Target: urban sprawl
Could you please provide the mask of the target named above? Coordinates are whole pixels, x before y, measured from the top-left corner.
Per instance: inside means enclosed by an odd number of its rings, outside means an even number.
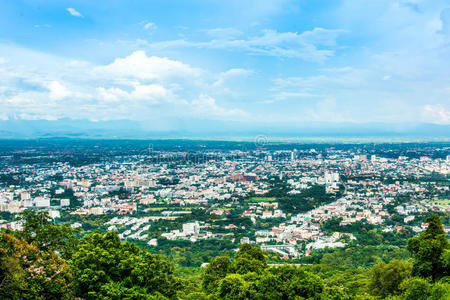
[[[167,244],[181,241],[197,243],[207,240],[226,241],[237,248],[241,243],[251,243],[287,261],[309,255],[317,249],[340,248],[358,239],[351,230],[324,230],[335,223],[342,228],[351,228],[351,224],[369,224],[385,232],[411,231],[415,233],[424,231],[427,226],[419,215],[429,212],[450,212],[449,190],[450,158],[447,145],[421,146],[416,149],[407,145],[391,150],[391,146],[368,147],[364,145],[340,147],[334,145],[306,146],[273,147],[264,144],[245,149],[204,147],[204,149],[163,149],[151,148],[131,152],[98,150],[99,156],[89,151],[47,151],[34,146],[3,148],[0,159],[0,208],[1,214],[0,228],[20,229],[22,224],[15,219],[16,214],[28,209],[45,210],[57,221],[70,223],[72,227],[85,230],[118,231],[121,238],[155,248],[161,243]],[[444,224],[445,231],[449,232],[449,224]]]

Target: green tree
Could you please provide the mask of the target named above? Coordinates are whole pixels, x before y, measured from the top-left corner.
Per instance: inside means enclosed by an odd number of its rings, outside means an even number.
[[[305,298],[320,299],[321,295],[324,290],[324,285],[322,280],[316,274],[305,272],[299,276],[295,276],[291,281],[289,285],[289,290],[288,294],[290,299],[293,299],[299,296]]]
[[[25,239],[19,239],[11,234],[3,232],[0,236],[0,299],[71,299],[73,294],[73,277],[70,268],[64,260],[58,257],[56,253],[52,251],[40,251],[35,243],[30,244]]]
[[[208,298],[208,296],[202,292],[194,292],[190,293],[183,298],[186,300],[207,300]]]
[[[242,275],[236,274],[229,274],[219,282],[217,296],[221,299],[229,300],[248,299],[248,283],[243,279]]]
[[[433,300],[450,299],[450,283],[438,282],[433,285],[430,295],[429,300]]]
[[[18,215],[18,220],[22,222],[23,226],[23,229],[19,231],[15,231],[13,234],[19,238],[23,238],[29,243],[36,243],[37,247],[42,251],[57,251],[64,258],[70,258],[71,255],[75,247],[77,240],[74,230],[67,224],[61,225],[56,225],[53,220],[49,215],[47,211],[41,211],[27,210]]]
[[[324,290],[324,284],[322,279],[318,276],[312,273],[305,271],[301,270],[299,267],[287,265],[269,269],[269,271],[277,277],[279,282],[281,283],[278,288],[283,295],[283,299],[295,299],[299,297],[309,298],[316,299],[320,299]]]
[[[402,296],[404,299],[425,300],[431,295],[431,284],[425,279],[417,277],[412,277],[407,279],[403,282],[402,283],[400,287],[403,291]]]
[[[280,289],[280,287],[282,284],[277,276],[274,275],[269,272],[266,272],[256,278],[252,287],[251,298],[254,299],[282,299],[283,295]]]
[[[349,300],[350,298],[345,288],[340,287],[336,286],[332,286],[330,287],[326,287],[324,295],[324,299],[331,300]]]
[[[146,299],[152,296],[162,295],[169,298],[174,297],[179,286],[179,282],[173,275],[174,268],[172,264],[164,260],[158,255],[152,254],[128,242],[121,242],[116,232],[109,232],[105,234],[93,233],[81,239],[71,260],[77,288],[77,296],[88,299],[100,299],[104,298],[113,299]]]
[[[235,256],[235,262],[236,272],[240,274],[245,274],[251,272],[261,273],[267,266],[267,263],[265,258],[264,253],[260,248],[251,246],[250,244],[242,244],[238,252]]]
[[[374,266],[371,271],[371,280],[369,286],[372,294],[377,296],[386,297],[389,295],[397,295],[401,292],[399,287],[402,281],[411,276],[412,264],[406,261],[393,260],[388,264],[381,262]]]
[[[449,268],[445,266],[445,261],[441,256],[446,249],[449,249],[449,244],[446,238],[446,234],[438,216],[433,216],[426,219],[426,222],[429,224],[427,229],[416,238],[411,238],[408,242],[408,249],[415,259],[412,272],[414,276],[430,277],[434,280],[441,278],[441,277],[450,275]]]
[[[449,270],[450,268],[450,249],[445,249],[441,255],[441,260],[443,267],[447,270]]]
[[[265,261],[263,262],[259,260],[251,259],[248,257],[245,256],[235,259],[235,268],[237,273],[240,274],[246,274],[252,272],[258,273],[259,274],[263,273],[263,272],[267,266],[267,264]]]
[[[251,245],[247,243],[241,245],[239,250],[236,254],[235,256],[235,260],[241,258],[245,257],[249,259],[256,260],[263,262],[266,262],[265,258],[264,253],[260,248],[251,246]]]
[[[223,256],[212,259],[206,267],[204,271],[203,276],[202,286],[204,290],[208,293],[213,293],[217,287],[217,282],[225,277],[229,274],[234,272],[234,267],[229,257],[227,256]]]

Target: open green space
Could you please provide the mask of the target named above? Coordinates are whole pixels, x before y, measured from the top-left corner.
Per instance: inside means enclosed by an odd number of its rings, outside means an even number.
[[[450,199],[444,199],[442,200],[435,200],[430,203],[441,205],[450,205]]]
[[[274,202],[276,201],[276,197],[250,197],[250,198],[245,201],[247,202]]]

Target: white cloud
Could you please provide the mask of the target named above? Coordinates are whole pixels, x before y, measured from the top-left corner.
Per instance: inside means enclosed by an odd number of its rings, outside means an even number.
[[[96,73],[100,75],[105,73],[120,77],[124,77],[135,78],[145,80],[162,80],[171,78],[190,77],[198,77],[202,72],[201,70],[190,66],[181,62],[155,56],[148,57],[144,51],[136,51],[124,58],[116,58],[113,63],[105,66],[100,66],[95,68]]]
[[[314,98],[318,97],[318,95],[310,93],[302,92],[287,92],[283,91],[277,94],[276,94],[274,98],[277,100],[296,99],[303,99]]]
[[[243,113],[225,100],[221,106],[212,98],[201,94],[227,89],[231,79],[248,75],[250,71],[242,69],[233,69],[217,74],[211,73],[176,60],[147,55],[142,51],[136,51],[127,56],[114,59],[110,64],[96,65],[83,61],[60,58],[37,52],[32,53],[33,60],[13,60],[0,67],[0,81],[5,84],[0,87],[0,106],[2,113],[30,118],[61,118],[65,117],[76,118],[100,119],[104,120],[128,118],[134,120],[146,120],[155,114],[161,119],[165,118],[199,116],[203,114],[205,118],[216,119],[235,118]],[[220,88],[213,86],[219,79],[223,80]]]
[[[119,88],[115,87],[109,88],[108,88],[101,87],[97,88],[98,97],[103,100],[107,102],[118,102],[129,97],[129,94],[125,91]]]
[[[272,81],[276,84],[273,90],[278,91],[285,91],[304,92],[321,94],[331,89],[354,89],[359,86],[360,87],[366,86],[371,75],[366,70],[349,67],[342,67],[340,68],[325,68],[319,70],[319,74],[306,77],[297,77],[277,78]]]
[[[313,106],[306,110],[305,117],[305,122],[308,118],[310,121],[329,122],[353,122],[355,121],[350,114],[347,113],[334,97],[328,97],[319,101]]]
[[[201,94],[198,99],[193,100],[191,103],[191,107],[194,112],[204,117],[209,118],[213,117],[221,119],[234,118],[240,118],[245,116],[248,114],[243,111],[239,109],[229,109],[221,106],[217,104],[215,99],[205,94]]]
[[[34,28],[51,28],[52,26],[48,24],[36,24],[35,23]]]
[[[174,98],[174,96],[171,91],[162,86],[157,84],[144,85],[136,84],[133,90],[128,92],[117,87],[107,88],[101,87],[97,88],[99,98],[107,102],[137,101],[141,101],[149,105],[157,104],[164,101],[169,102]]]
[[[21,113],[18,115],[19,119],[32,120],[49,120],[53,121],[58,120],[58,116],[49,114],[43,114],[37,113],[39,114],[27,113]]]
[[[151,22],[148,22],[143,26],[145,30],[153,30],[157,29],[157,25],[155,23]]]
[[[321,28],[315,28],[312,30],[303,32],[299,37],[306,43],[316,45],[331,46],[335,46],[337,41],[337,38],[342,34],[346,32],[343,30],[332,30]]]
[[[428,104],[423,106],[422,116],[424,121],[433,123],[444,124],[450,125],[450,110],[446,109],[443,105],[439,104],[430,105],[432,104]]]
[[[234,28],[216,28],[207,30],[206,29],[206,33],[211,36],[215,38],[226,39],[230,39],[243,34],[243,32]]]
[[[89,63],[85,61],[77,60],[71,60],[65,64],[68,65],[66,66],[73,68],[85,68],[89,66]]]
[[[247,52],[254,55],[259,55],[302,59],[308,61],[323,62],[328,58],[334,55],[335,51],[336,39],[345,31],[337,29],[314,28],[313,30],[305,31],[300,34],[293,32],[278,32],[274,30],[263,30],[261,35],[254,36],[250,36],[246,39],[237,39],[232,35],[227,35],[205,42],[200,42],[190,41],[182,39],[151,43],[141,40],[136,41],[141,45],[151,49],[164,50],[162,49],[188,47],[210,49],[220,49]],[[213,33],[227,33],[227,30],[217,31],[219,29],[213,29]]]
[[[227,81],[232,79],[235,78],[244,78],[248,76],[253,73],[253,71],[245,69],[239,68],[234,68],[227,71],[223,72],[219,74],[218,78],[213,84],[214,87],[219,87],[224,85]]]
[[[75,9],[73,8],[68,8],[66,9],[72,16],[79,17],[83,17],[83,15]]]
[[[72,95],[72,92],[70,91],[63,85],[61,83],[57,81],[53,81],[49,83],[47,87],[49,91],[49,95],[50,99],[55,100],[61,100],[66,98]]]

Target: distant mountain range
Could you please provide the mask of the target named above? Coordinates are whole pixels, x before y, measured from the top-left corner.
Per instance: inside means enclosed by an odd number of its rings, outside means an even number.
[[[127,120],[103,121],[96,122],[87,120],[65,119],[55,120],[0,120],[0,139],[64,138],[122,139],[127,138],[133,139],[158,138],[203,138],[220,139],[249,138],[261,135],[274,138],[401,138],[432,139],[450,140],[450,125],[444,125],[420,123],[397,123],[393,124],[385,123],[334,123],[316,122],[292,124],[254,124],[232,121],[183,120],[177,122],[168,130],[155,129],[145,123]]]

